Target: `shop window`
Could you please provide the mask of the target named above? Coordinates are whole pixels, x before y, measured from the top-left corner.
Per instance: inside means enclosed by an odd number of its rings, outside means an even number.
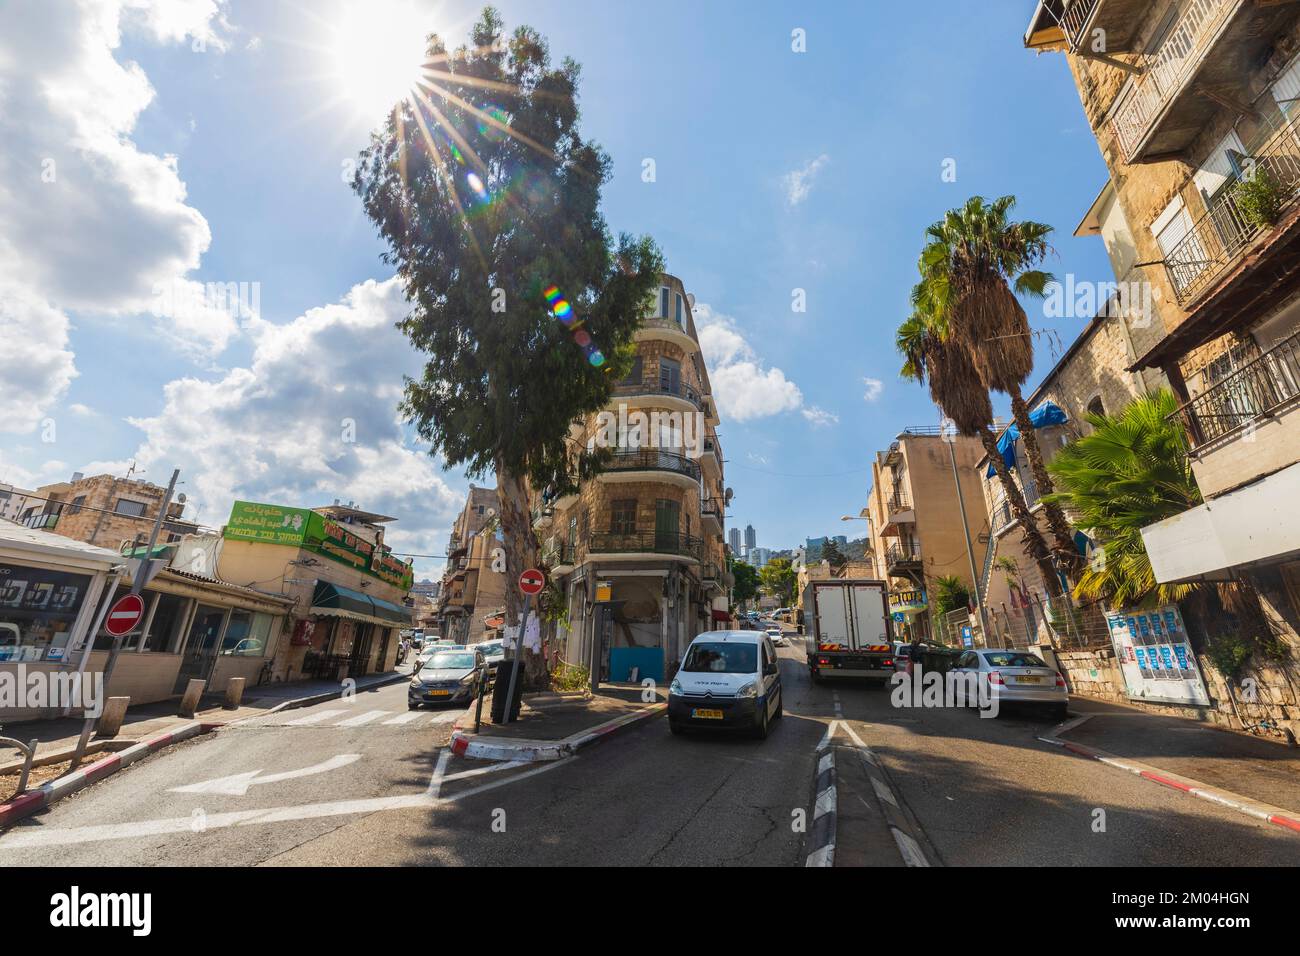
[[[221,652],[222,656],[263,657],[268,651],[272,624],[274,619],[272,615],[239,609],[235,609],[231,613],[223,639]]]
[[[0,661],[59,661],[67,659],[72,628],[91,585],[92,576],[16,565],[0,565]]]
[[[160,593],[157,597],[142,649],[145,652],[175,653],[181,632],[189,607],[189,599],[172,594]]]

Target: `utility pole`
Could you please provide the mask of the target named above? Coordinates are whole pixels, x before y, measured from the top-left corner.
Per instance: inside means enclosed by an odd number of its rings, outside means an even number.
[[[152,564],[152,554],[179,477],[179,469],[174,469],[150,534],[145,554],[134,574],[130,594],[139,595],[147,579],[149,570]],[[108,688],[110,678],[118,658],[125,635],[120,635],[114,638],[114,642],[105,666],[103,677],[104,688]]]
[[[976,568],[963,492],[960,484],[959,473],[955,455],[955,440],[956,436],[955,431],[950,435],[946,434],[943,436],[949,447],[951,466],[960,513],[973,586],[984,639],[987,644],[989,633],[987,614],[980,588],[981,581]]]

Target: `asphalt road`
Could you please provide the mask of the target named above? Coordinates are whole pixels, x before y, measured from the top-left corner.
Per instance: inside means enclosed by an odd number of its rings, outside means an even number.
[[[986,720],[969,711],[895,709],[880,686],[811,684],[797,643],[781,652],[786,714],[765,741],[721,734],[672,737],[664,720],[651,721],[558,763],[514,766],[453,759],[445,748],[457,710],[407,712],[404,683],[225,729],[143,760],[0,835],[0,865],[520,865],[803,865],[806,850],[796,815],[810,812],[816,750],[829,727],[845,745],[854,733],[881,758],[899,796],[918,820],[935,865],[1293,865],[1300,856],[1300,837],[1037,741],[1054,725],[1049,719],[1019,713]],[[897,865],[900,861],[867,788],[841,809],[840,862]]]

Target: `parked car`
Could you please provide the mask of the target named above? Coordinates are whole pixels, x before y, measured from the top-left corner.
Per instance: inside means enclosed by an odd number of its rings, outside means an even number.
[[[981,683],[988,685],[990,694],[995,691],[1000,704],[1029,704],[1047,709],[1055,719],[1064,719],[1068,712],[1068,691],[1063,676],[1035,654],[1024,651],[984,648],[961,653],[951,671],[959,673],[976,673]]]
[[[748,729],[761,740],[767,737],[771,722],[783,716],[782,686],[776,652],[766,634],[741,631],[705,632],[694,638],[670,686],[668,714],[669,728],[674,735],[692,728]]]
[[[408,685],[408,708],[417,709],[425,703],[468,703],[474,696],[486,666],[482,655],[468,649],[454,650],[439,650],[425,659]]]
[[[505,657],[505,649],[504,640],[495,640],[482,642],[472,646],[475,650],[482,654],[490,674],[494,675],[500,663]]]

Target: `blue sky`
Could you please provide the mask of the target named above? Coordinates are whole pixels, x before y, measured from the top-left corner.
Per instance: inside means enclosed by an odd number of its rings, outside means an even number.
[[[350,3],[264,0],[86,0],[72,17],[45,3],[17,0],[0,9],[0,133],[9,144],[0,177],[34,185],[0,195],[1,292],[11,356],[0,363],[0,481],[50,481],[74,470],[122,470],[134,458],[155,481],[181,466],[197,518],[220,525],[233,497],[277,497],[310,506],[339,497],[398,516],[400,550],[439,554],[466,477],[429,461],[395,420],[395,386],[418,366],[390,325],[401,309],[377,240],[343,177],[344,165],[365,143],[369,122],[335,65],[335,33]],[[761,545],[780,549],[821,534],[862,533],[838,520],[864,505],[871,455],[905,425],[938,423],[925,391],[899,381],[891,333],[905,315],[924,226],[973,194],[1019,196],[1018,214],[1056,225],[1054,271],[1102,281],[1111,277],[1101,241],[1071,236],[1106,177],[1063,59],[1026,52],[1020,42],[1033,3],[819,4],[701,0],[651,3],[499,2],[508,26],[528,22],[583,65],[583,127],[615,160],[603,207],[612,230],[651,233],[698,302],[719,400],[734,525],[754,524]],[[258,317],[244,321],[202,314],[172,323],[149,312],[160,282],[257,282]],[[428,27],[461,42],[479,4],[409,0]],[[1070,342],[1083,320],[1046,318],[1031,308],[1031,323]],[[338,444],[342,419],[356,423],[356,441]],[[807,52],[791,51],[793,29],[805,31]],[[791,310],[794,289],[806,291],[806,312]],[[39,179],[48,158],[59,171],[54,183]],[[655,182],[642,181],[643,160],[654,159]],[[956,182],[940,177],[946,159],[956,161]],[[1042,346],[1038,375],[1054,357]]]

